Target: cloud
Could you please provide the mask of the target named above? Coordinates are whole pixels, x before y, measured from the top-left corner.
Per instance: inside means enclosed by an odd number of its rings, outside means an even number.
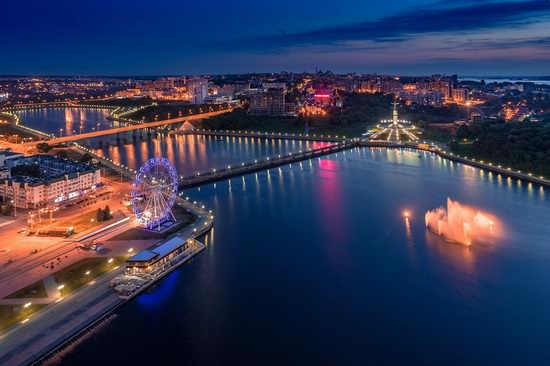
[[[549,0],[531,0],[527,1],[506,1],[492,2],[480,1],[459,7],[445,7],[441,1],[427,7],[417,8],[375,20],[316,29],[309,31],[293,33],[290,32],[230,41],[222,41],[208,45],[216,50],[236,51],[269,52],[278,52],[288,48],[304,46],[336,45],[348,42],[361,41],[368,41],[380,43],[393,42],[400,42],[431,34],[458,34],[498,28],[509,29],[513,27],[522,27],[542,21],[549,15],[550,5]],[[456,4],[456,1],[451,1],[446,4]]]

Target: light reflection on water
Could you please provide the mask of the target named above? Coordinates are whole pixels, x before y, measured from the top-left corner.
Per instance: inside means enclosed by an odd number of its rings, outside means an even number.
[[[98,155],[112,158],[133,169],[137,169],[148,159],[154,156],[164,156],[174,163],[179,175],[188,175],[196,172],[228,165],[238,164],[269,156],[288,153],[317,146],[317,144],[301,141],[242,138],[243,143],[232,142],[235,138],[225,138],[221,139],[210,136],[186,135],[170,135],[166,134],[157,138],[146,138],[124,144],[111,143],[96,147],[95,151]]]
[[[184,364],[211,365],[242,362],[259,364],[545,364],[550,357],[547,341],[550,337],[550,248],[548,244],[550,205],[542,189],[441,159],[428,153],[379,149],[354,149],[346,152],[261,172],[185,191],[186,195],[214,210],[216,229],[205,238],[208,248],[174,275],[138,299],[120,308],[116,324],[82,345],[63,361],[68,365],[97,365],[107,353],[111,364]],[[157,139],[100,148],[104,153],[139,164],[155,153],[173,156],[180,172],[199,170],[278,153],[282,149],[300,149],[301,143],[251,139],[222,139],[163,136]],[[449,197],[496,214],[506,228],[506,236],[493,244],[468,247],[452,244],[427,231],[420,214],[440,205]],[[409,222],[403,223],[402,211],[405,206],[413,213]]]
[[[116,327],[111,327],[64,359],[68,365],[92,365],[100,359],[97,349],[109,354],[111,363],[148,363],[214,365],[233,360],[256,364],[518,364],[542,364],[550,355],[546,344],[550,334],[550,255],[548,218],[550,207],[541,190],[502,182],[499,177],[440,160],[429,154],[355,148],[346,152],[254,174],[188,190],[184,193],[215,211],[215,235],[207,235],[208,248],[191,263],[177,271],[183,275],[162,302],[153,313],[137,301],[120,309]],[[496,214],[507,229],[506,236],[493,244],[468,247],[448,243],[425,229],[422,213],[441,204],[448,196]],[[137,334],[129,348],[121,346],[130,334]],[[405,206],[412,213],[405,223],[402,213]],[[171,344],[185,345],[186,353]],[[150,353],[152,345],[162,351]],[[164,281],[151,294],[162,290]]]
[[[45,132],[59,135],[61,129],[63,129],[63,135],[69,135],[95,131],[98,127],[102,129],[121,126],[120,124],[106,119],[109,114],[109,110],[97,108],[48,108],[34,110],[20,111],[16,112],[20,117],[24,125]]]

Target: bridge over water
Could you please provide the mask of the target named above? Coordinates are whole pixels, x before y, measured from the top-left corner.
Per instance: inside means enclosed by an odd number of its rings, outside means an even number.
[[[154,128],[177,123],[181,123],[186,121],[203,119],[229,112],[233,109],[228,109],[192,115],[184,117],[158,121],[126,125],[126,126],[96,131],[85,133],[52,138],[45,141],[49,144],[58,144],[78,141],[79,140],[92,138],[127,132],[141,129]],[[33,141],[25,144],[27,146],[34,146],[42,141]]]

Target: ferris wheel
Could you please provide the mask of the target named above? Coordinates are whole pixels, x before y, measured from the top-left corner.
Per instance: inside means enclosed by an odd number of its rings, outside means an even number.
[[[142,225],[150,229],[157,227],[160,229],[160,225],[164,222],[170,220],[175,220],[171,210],[175,202],[177,193],[178,184],[176,171],[173,165],[165,158],[156,157],[147,161],[139,170],[133,182],[131,196],[132,209],[137,218]]]

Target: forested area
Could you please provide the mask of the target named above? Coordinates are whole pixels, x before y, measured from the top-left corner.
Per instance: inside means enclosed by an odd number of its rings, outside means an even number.
[[[550,121],[539,123],[505,123],[501,121],[492,121],[465,126],[461,126],[457,131],[458,140],[467,139],[473,140],[471,151],[477,158],[512,167],[527,172],[531,172],[541,175],[550,176]],[[459,147],[456,141],[451,144],[451,148],[456,151]]]

